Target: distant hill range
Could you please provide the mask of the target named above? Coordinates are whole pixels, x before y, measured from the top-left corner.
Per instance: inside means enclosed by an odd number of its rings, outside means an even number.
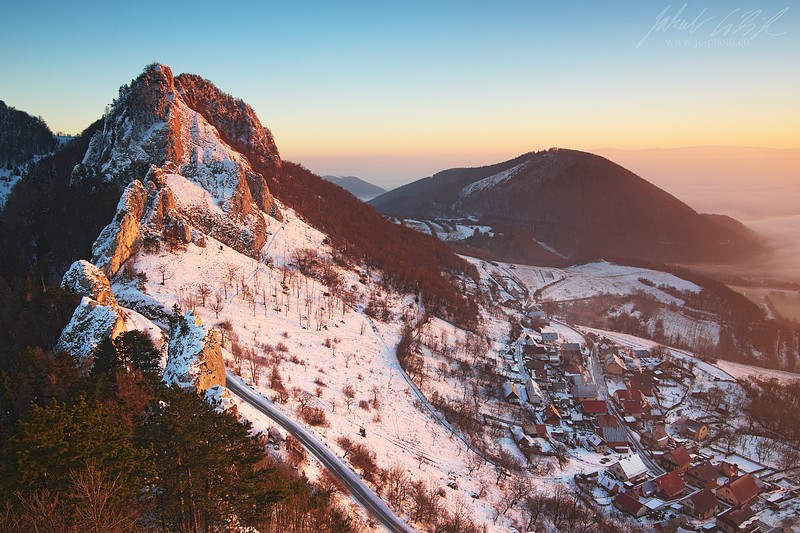
[[[43,120],[9,106],[0,100],[0,166],[25,164],[35,156],[45,154],[54,150],[57,145],[57,140]]]
[[[340,177],[327,175],[322,177],[326,180],[335,184],[343,188],[361,200],[366,201],[385,193],[387,190],[354,176],[346,176]]]
[[[579,151],[555,148],[546,151],[532,152],[498,164],[477,168],[459,168],[446,170],[383,194],[369,202],[387,216],[428,220],[468,218],[496,229],[493,235],[477,235],[461,242],[466,251],[481,256],[520,262],[547,261],[559,255],[568,260],[597,258],[634,259],[674,263],[728,263],[740,260],[766,249],[756,234],[734,219],[723,215],[700,214],[686,204],[626,169],[598,155]]]

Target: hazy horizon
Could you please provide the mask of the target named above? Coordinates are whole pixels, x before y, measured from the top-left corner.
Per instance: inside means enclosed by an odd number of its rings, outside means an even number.
[[[72,4],[47,0],[36,3],[16,2],[3,7],[10,24],[0,35],[0,98],[13,107],[43,118],[53,130],[76,134],[100,117],[122,87],[154,61],[209,79],[222,90],[250,104],[274,137],[282,158],[301,163],[320,174],[357,176],[388,189],[451,167],[488,165],[552,145],[603,154],[671,193],[698,210],[726,213],[799,251],[798,211],[790,201],[799,197],[796,150],[800,150],[800,70],[794,68],[800,48],[800,10],[790,6],[746,0],[678,4],[641,2],[573,2],[546,4],[516,0],[490,6],[479,2],[411,2],[388,4],[360,1],[329,3],[241,2],[226,20],[218,5],[201,0],[188,6],[144,0],[133,6],[110,7],[96,0]]]
[[[800,201],[800,148],[781,149],[754,147],[699,146],[667,149],[629,149],[599,148],[584,150],[606,157],[673,195],[699,212],[728,215],[738,220],[769,240],[775,251],[770,258],[762,258],[750,265],[740,265],[741,273],[753,277],[771,277],[800,282]],[[479,154],[459,162],[453,155],[419,157],[407,156],[413,166],[419,169],[417,177],[394,181],[394,187],[387,187],[385,181],[372,178],[370,171],[380,174],[400,162],[402,158],[375,157],[367,160],[361,158],[350,161],[340,158],[332,163],[329,159],[298,161],[318,173],[334,175],[352,175],[389,189],[427,177],[448,168],[482,166],[505,161],[522,153],[490,156]]]

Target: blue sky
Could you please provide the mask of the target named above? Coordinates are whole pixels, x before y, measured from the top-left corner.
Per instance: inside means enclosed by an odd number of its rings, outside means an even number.
[[[7,2],[3,9],[6,23],[0,38],[0,98],[15,107],[43,117],[54,130],[76,133],[100,116],[120,87],[154,60],[170,65],[176,73],[193,72],[209,79],[224,90],[249,102],[274,134],[283,157],[305,163],[317,172],[361,174],[387,184],[414,179],[448,166],[487,163],[549,146],[631,149],[713,145],[739,145],[783,148],[800,146],[800,7],[786,2],[494,2],[319,2],[231,2],[227,3],[99,2]],[[651,31],[661,13],[665,31]]]

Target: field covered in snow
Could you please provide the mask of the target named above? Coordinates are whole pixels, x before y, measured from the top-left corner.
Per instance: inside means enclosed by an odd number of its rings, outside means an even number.
[[[671,274],[648,269],[620,265],[604,261],[598,261],[569,267],[563,269],[515,265],[515,273],[531,292],[536,292],[542,300],[560,301],[589,298],[602,294],[628,295],[637,292],[643,292],[664,303],[678,305],[684,302],[658,287],[666,286],[678,291],[699,292],[700,287],[693,283],[686,281]]]

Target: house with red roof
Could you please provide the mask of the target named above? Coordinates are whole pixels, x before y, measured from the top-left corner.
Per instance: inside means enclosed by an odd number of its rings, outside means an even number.
[[[684,446],[679,446],[679,447],[665,452],[658,460],[659,464],[664,468],[669,471],[675,470],[679,472],[684,472],[690,468],[692,460],[690,455]]]
[[[642,503],[632,494],[623,492],[614,497],[613,504],[615,508],[636,518],[644,516],[647,512],[648,508]]]
[[[673,500],[681,496],[685,490],[686,486],[679,471],[673,471],[662,475],[654,479],[655,491],[656,496],[665,500]]]
[[[586,399],[581,402],[582,411],[585,416],[593,416],[604,415],[608,414],[608,406],[605,400],[595,399]]]
[[[729,504],[734,507],[738,507],[747,504],[757,497],[761,492],[760,488],[756,483],[754,478],[748,473],[747,473],[732,480],[718,488],[716,492],[717,498]]]

